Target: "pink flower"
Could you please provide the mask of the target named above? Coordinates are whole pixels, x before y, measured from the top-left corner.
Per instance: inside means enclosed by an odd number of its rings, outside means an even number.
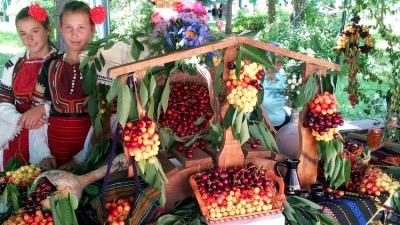
[[[162,22],[162,19],[159,13],[160,12],[158,12],[154,13],[151,17],[151,21],[155,24]]]
[[[90,13],[91,19],[95,24],[102,24],[104,21],[106,17],[106,10],[104,6],[100,5],[97,7],[93,7],[95,8],[90,9]]]
[[[217,26],[220,31],[222,31],[223,26],[224,28],[224,23],[221,21],[217,19],[216,20]]]
[[[200,2],[195,2],[193,8],[193,12],[201,17],[206,17],[207,13],[206,7],[202,6],[202,3]]]
[[[192,0],[182,0],[181,3],[181,9],[187,9],[192,10],[194,7],[195,2]]]

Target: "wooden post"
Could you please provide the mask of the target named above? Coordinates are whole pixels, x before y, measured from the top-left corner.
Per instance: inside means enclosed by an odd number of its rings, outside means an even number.
[[[298,174],[301,186],[301,188],[309,190],[311,183],[316,181],[318,170],[318,159],[317,142],[314,136],[312,136],[312,132],[310,128],[304,128],[302,124],[308,119],[307,113],[310,111],[307,103],[303,108],[303,109],[299,117],[299,125],[300,145],[300,149],[301,153],[300,160],[301,162],[298,167]],[[302,82],[305,83],[311,75],[316,74],[320,69],[322,74],[326,74],[326,68],[321,67],[316,65],[305,63],[303,67],[303,77]],[[317,91],[317,93],[319,89],[317,84]]]

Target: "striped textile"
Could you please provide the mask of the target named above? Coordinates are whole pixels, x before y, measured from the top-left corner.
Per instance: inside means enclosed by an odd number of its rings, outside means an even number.
[[[126,224],[135,225],[147,224],[152,221],[156,220],[163,213],[158,209],[160,194],[160,192],[150,187],[142,180],[140,180],[141,187],[139,192],[135,183],[134,178],[127,178],[119,180],[113,181],[107,185],[106,192],[102,197],[100,196],[91,204],[96,208],[97,214],[100,224],[104,224],[106,219],[104,218],[106,214],[105,207],[105,202],[112,201],[123,197],[134,196],[134,203],[131,211],[129,215],[130,218],[126,222]]]
[[[79,117],[58,117],[52,115],[49,119],[50,124],[51,124],[48,128],[48,137],[49,147],[51,150],[51,154],[55,157],[57,161],[57,165],[63,165],[73,158],[72,157],[78,153],[83,149],[86,138],[88,133],[91,126],[91,120],[89,116]]]

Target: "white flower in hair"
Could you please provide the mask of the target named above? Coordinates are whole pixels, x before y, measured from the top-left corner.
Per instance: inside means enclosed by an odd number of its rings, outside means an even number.
[[[286,82],[289,84],[293,83],[292,82],[290,79]]]
[[[296,79],[294,77],[291,82],[294,84],[296,83]]]
[[[291,86],[291,89],[294,89],[296,87],[293,83]]]
[[[296,94],[300,94],[300,91],[296,91]]]

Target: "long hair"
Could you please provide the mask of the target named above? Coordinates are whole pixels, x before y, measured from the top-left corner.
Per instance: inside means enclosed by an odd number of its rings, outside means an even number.
[[[28,14],[29,8],[29,6],[26,7],[20,10],[16,16],[15,21],[15,26],[17,27],[18,22],[23,19],[30,17],[36,20],[36,19]],[[45,20],[46,21],[38,21],[45,29],[45,30],[49,31],[48,41],[48,44],[53,47],[55,48],[55,46],[52,42],[50,38],[51,32],[52,34],[51,30],[49,30],[50,24],[48,16],[47,16]]]
[[[60,23],[62,23],[62,18],[65,13],[79,13],[88,15],[91,25],[95,25],[93,21],[89,18],[91,18],[90,13],[90,8],[86,3],[79,1],[72,1],[65,4],[60,15]]]

